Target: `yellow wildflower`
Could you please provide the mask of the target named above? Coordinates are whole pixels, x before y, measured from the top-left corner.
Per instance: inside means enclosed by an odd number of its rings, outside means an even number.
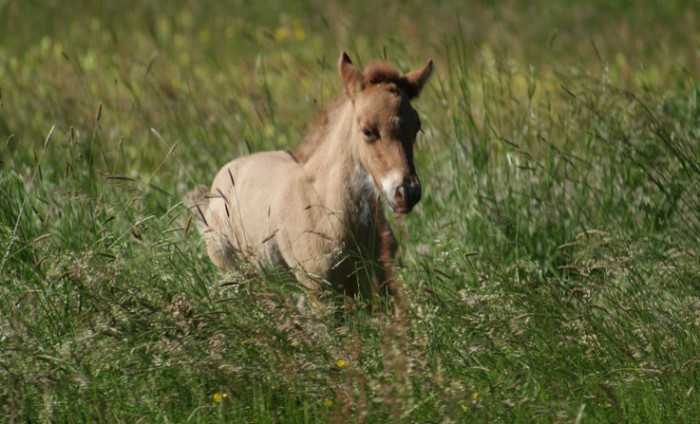
[[[335,364],[336,364],[337,367],[342,368],[346,366],[347,365],[347,361],[343,359],[338,359]]]
[[[212,395],[212,399],[215,403],[219,403],[226,399],[228,396],[228,394],[224,392],[225,393],[221,393],[217,392]]]
[[[290,36],[290,32],[289,28],[285,26],[280,26],[282,27],[279,27],[275,30],[274,37],[277,42],[280,42],[285,40]]]
[[[327,407],[331,407],[333,405],[333,401],[330,399],[324,399],[323,404]]]

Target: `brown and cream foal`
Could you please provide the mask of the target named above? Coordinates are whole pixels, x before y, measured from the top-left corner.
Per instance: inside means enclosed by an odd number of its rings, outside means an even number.
[[[224,273],[240,259],[250,261],[263,269],[280,267],[291,270],[303,285],[314,291],[326,283],[348,296],[385,290],[385,263],[394,252],[392,236],[381,207],[382,197],[395,213],[408,214],[420,200],[422,189],[413,161],[413,148],[421,123],[418,115],[410,101],[419,95],[432,72],[432,60],[419,70],[401,75],[388,64],[370,64],[363,72],[354,66],[346,53],[341,53],[338,70],[345,91],[343,97],[331,105],[298,152],[293,155],[284,151],[264,152],[238,158],[228,163],[218,172],[210,188],[201,186],[191,194],[210,259]]]

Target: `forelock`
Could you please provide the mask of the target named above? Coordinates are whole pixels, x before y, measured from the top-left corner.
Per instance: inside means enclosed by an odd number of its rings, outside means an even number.
[[[369,64],[364,71],[365,82],[369,85],[376,85],[385,84],[389,85],[388,90],[393,91],[397,89],[402,91],[410,98],[414,98],[417,94],[415,89],[405,77],[401,76],[395,68],[389,64],[381,62]]]
[[[390,65],[386,63],[371,63],[365,69],[364,74],[366,81],[370,84],[392,83],[398,85],[400,84],[401,78],[400,74]]]

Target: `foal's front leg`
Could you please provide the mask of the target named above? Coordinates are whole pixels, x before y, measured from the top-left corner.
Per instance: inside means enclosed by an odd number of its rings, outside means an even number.
[[[377,214],[375,240],[376,250],[375,273],[376,279],[379,284],[379,292],[383,298],[399,296],[397,284],[394,277],[393,270],[393,259],[397,253],[398,247],[394,234],[383,212],[380,209]]]

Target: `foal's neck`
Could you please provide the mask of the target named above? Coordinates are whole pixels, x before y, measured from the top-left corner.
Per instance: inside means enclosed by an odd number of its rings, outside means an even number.
[[[374,206],[377,194],[372,179],[360,161],[359,150],[352,137],[354,109],[352,103],[346,100],[328,116],[328,121],[314,152],[303,165],[307,176],[313,178],[315,189],[323,206],[330,212],[339,214],[345,225],[366,226],[373,220]]]

